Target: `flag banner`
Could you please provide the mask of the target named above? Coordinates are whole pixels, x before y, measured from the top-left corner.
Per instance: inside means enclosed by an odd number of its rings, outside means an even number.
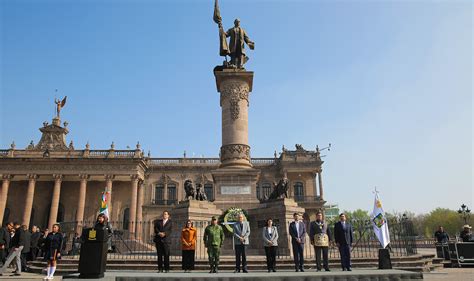
[[[219,52],[220,56],[226,56],[230,54],[230,52],[226,38],[226,34],[222,26],[222,20],[218,4],[218,0],[215,0],[214,10],[213,19],[218,25],[219,27],[219,39],[220,45]]]
[[[105,216],[109,217],[108,205],[108,201],[107,199],[109,192],[105,191],[101,193],[100,202],[100,206],[99,213],[102,214],[107,215]]]
[[[222,23],[222,19],[220,15],[220,12],[218,4],[218,0],[215,0],[214,10],[213,19],[215,23],[220,24]]]
[[[380,242],[382,247],[385,248],[390,242],[390,238],[387,219],[386,219],[384,211],[382,207],[382,204],[380,198],[379,200],[378,192],[375,193],[374,208],[371,217],[374,232]]]

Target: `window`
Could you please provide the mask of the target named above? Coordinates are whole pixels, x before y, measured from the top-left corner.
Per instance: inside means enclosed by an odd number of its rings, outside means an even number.
[[[258,200],[262,199],[260,196],[260,186],[258,183],[256,186],[256,195],[257,199],[260,199]]]
[[[268,198],[270,195],[272,191],[272,187],[270,183],[264,183],[263,182],[262,187],[260,192],[261,198]]]
[[[173,182],[172,184],[168,184],[167,189],[168,187],[168,205],[175,204],[177,203],[177,199],[176,186]]]
[[[296,182],[294,185],[294,195],[295,201],[303,201],[304,199],[304,186],[302,182]]]
[[[162,184],[157,184],[155,187],[155,193],[154,204],[163,205],[164,203],[164,185]]]
[[[209,183],[208,183],[204,185],[204,191],[209,202],[210,201],[214,201],[214,198],[213,185]]]
[[[130,210],[131,209],[127,208],[125,210],[124,208],[123,218],[123,222],[122,220],[123,226],[123,228],[124,230],[128,230],[129,228],[130,214]]]

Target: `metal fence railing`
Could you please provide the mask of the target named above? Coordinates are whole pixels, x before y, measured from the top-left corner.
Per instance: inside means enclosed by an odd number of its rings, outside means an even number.
[[[109,247],[108,259],[156,259],[156,249],[153,241],[154,233],[154,222],[111,222],[113,233]],[[425,245],[429,243],[415,239],[412,222],[408,220],[393,219],[388,221],[391,242],[390,247],[391,255],[397,257],[408,256],[417,254],[417,245]],[[354,242],[351,256],[355,258],[377,258],[380,245],[373,231],[370,221],[352,221]],[[63,254],[72,258],[78,258],[80,251],[75,234],[83,228],[93,226],[94,222],[62,222],[61,229],[64,236]],[[197,260],[207,260],[207,252],[203,242],[204,229],[209,225],[209,221],[195,221],[194,226],[197,230],[198,234],[195,253]],[[182,225],[175,223],[171,238],[171,259],[181,259],[181,246],[180,237]],[[264,255],[261,241],[256,241],[249,247],[249,255]],[[309,236],[306,236],[304,254],[306,258],[314,258],[314,249],[310,242]],[[227,235],[222,251],[222,255],[233,255],[231,237]],[[279,243],[282,247],[292,247],[288,235],[281,235]],[[336,246],[332,245],[329,249],[329,258],[339,258],[339,252]],[[279,249],[279,253],[289,253],[284,255],[278,254],[279,258],[291,258],[291,250]],[[261,229],[250,229],[254,233],[253,240],[258,240]],[[284,225],[288,230],[289,222],[278,225],[279,232],[283,233],[287,229],[280,229]],[[329,225],[332,232],[334,225]]]

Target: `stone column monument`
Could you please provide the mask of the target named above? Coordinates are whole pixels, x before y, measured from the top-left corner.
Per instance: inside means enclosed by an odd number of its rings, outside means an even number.
[[[220,159],[221,163],[220,168],[212,172],[216,189],[215,205],[224,210],[232,206],[237,206],[248,209],[256,207],[259,202],[256,197],[256,184],[260,171],[252,168],[249,143],[248,142],[248,117],[249,97],[253,84],[253,71],[245,71],[244,65],[248,60],[245,51],[245,45],[249,45],[250,49],[254,49],[255,43],[250,40],[245,31],[240,25],[240,20],[236,19],[233,27],[226,32],[223,28],[219,10],[216,2],[214,14],[214,21],[219,25],[220,55],[227,57],[222,66],[217,66],[214,70],[216,81],[217,90],[220,94],[220,105],[222,109],[222,145],[220,149]],[[228,44],[226,37],[231,37]],[[230,62],[226,59],[230,55]]]

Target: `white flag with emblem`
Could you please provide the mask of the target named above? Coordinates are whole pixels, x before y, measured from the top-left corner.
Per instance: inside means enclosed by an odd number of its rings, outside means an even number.
[[[380,242],[382,247],[385,248],[390,242],[390,238],[387,220],[385,216],[384,209],[383,211],[381,200],[379,199],[378,192],[375,192],[374,208],[371,217],[374,232]]]

